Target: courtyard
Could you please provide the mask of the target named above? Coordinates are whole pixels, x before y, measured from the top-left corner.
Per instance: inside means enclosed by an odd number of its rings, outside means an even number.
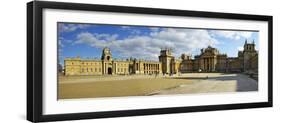
[[[89,98],[106,97],[135,96],[148,96],[159,95],[182,94],[209,93],[237,92],[258,91],[258,82],[244,74],[237,74],[215,73],[188,73],[184,74],[176,75],[172,76],[152,75],[116,75],[94,76],[59,76],[58,98],[61,99]]]

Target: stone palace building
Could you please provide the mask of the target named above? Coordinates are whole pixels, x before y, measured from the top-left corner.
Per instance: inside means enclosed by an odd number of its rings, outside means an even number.
[[[172,51],[169,49],[162,49],[160,52],[159,61],[150,61],[133,59],[123,60],[113,60],[111,52],[109,48],[104,48],[102,52],[101,60],[91,59],[81,59],[80,57],[72,58],[68,58],[64,59],[64,75],[107,75],[105,74],[113,75],[142,74],[176,74],[180,73],[201,72],[236,72],[253,73],[258,74],[258,53],[255,48],[254,40],[252,43],[248,43],[246,39],[244,46],[244,51],[238,51],[238,57],[229,57],[225,54],[220,54],[216,48],[209,46],[207,48],[201,49],[201,53],[193,58],[189,55],[183,54],[182,53],[181,58],[176,58],[172,55]]]

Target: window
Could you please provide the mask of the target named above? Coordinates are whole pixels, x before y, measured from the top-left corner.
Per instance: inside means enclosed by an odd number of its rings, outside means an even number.
[[[97,68],[95,68],[95,72],[97,72]]]

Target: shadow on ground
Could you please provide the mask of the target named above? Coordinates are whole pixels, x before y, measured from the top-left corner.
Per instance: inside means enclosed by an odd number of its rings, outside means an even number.
[[[241,74],[230,74],[230,75],[218,77],[212,77],[204,76],[206,77],[199,76],[201,77],[172,77],[169,79],[187,79],[191,80],[189,79],[198,80],[210,80],[223,81],[236,80],[237,84],[236,89],[236,91],[240,92],[251,91],[258,91],[258,81],[257,81],[253,79],[248,77],[248,76]]]

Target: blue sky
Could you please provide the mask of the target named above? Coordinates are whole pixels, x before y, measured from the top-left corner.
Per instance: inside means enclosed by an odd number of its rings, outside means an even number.
[[[154,60],[158,60],[159,53],[162,48],[171,48],[175,57],[179,57],[183,53],[194,56],[199,54],[201,48],[205,48],[209,45],[218,49],[222,53],[226,53],[230,57],[236,57],[239,50],[243,50],[243,46],[246,39],[250,42],[255,41],[257,51],[259,47],[258,32],[248,31],[236,31],[222,30],[200,29],[175,28],[140,26],[105,25],[99,24],[85,24],[63,23],[58,23],[58,37],[59,59],[60,63],[63,64],[63,59],[67,57],[74,57],[79,56],[82,58],[93,58],[100,59],[102,50],[105,46],[110,48],[115,59],[124,59],[132,57],[137,59]]]

